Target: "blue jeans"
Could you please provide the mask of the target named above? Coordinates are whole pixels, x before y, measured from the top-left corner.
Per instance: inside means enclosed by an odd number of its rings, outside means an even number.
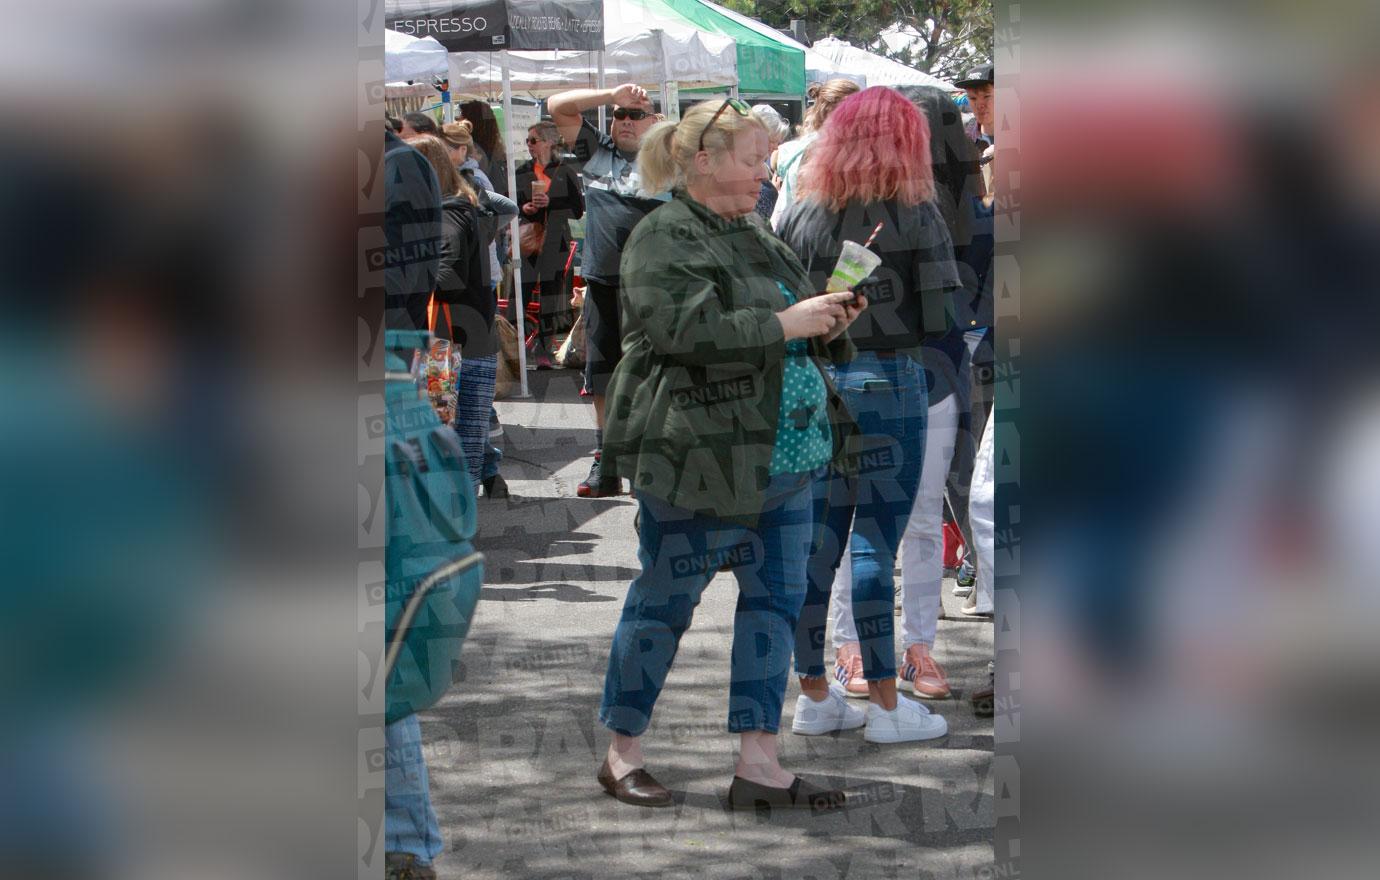
[[[442,851],[443,843],[437,818],[430,799],[428,774],[422,747],[420,726],[416,715],[410,715],[385,727],[386,744],[385,761],[385,851],[410,854],[423,864],[430,864]]]
[[[807,594],[796,635],[796,669],[801,676],[825,676],[824,650],[828,608],[834,577],[851,534],[852,606],[860,643],[866,681],[891,679],[896,673],[893,636],[895,599],[894,572],[899,544],[915,502],[923,466],[928,397],[922,365],[902,353],[890,358],[864,351],[849,363],[832,369],[834,381],[860,431],[854,453],[857,475],[848,477],[834,473],[816,485],[814,495],[816,530],[808,570]]]
[[[806,564],[813,532],[811,487],[817,476],[806,473],[773,476],[767,490],[767,499],[756,529],[672,506],[660,499],[639,492],[641,573],[632,581],[611,648],[600,714],[601,723],[618,734],[638,736],[645,732],[683,635],[704,590],[723,564],[732,564],[739,584],[732,648],[728,730],[778,732],[788,676],[795,628],[805,593]]]
[[[462,445],[468,469],[477,492],[484,475],[483,466],[489,445],[490,424],[496,380],[497,354],[483,357],[462,357],[458,386],[458,396],[454,426]]]

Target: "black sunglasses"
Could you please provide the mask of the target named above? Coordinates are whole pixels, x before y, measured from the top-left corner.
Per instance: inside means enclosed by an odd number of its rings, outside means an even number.
[[[612,115],[617,120],[621,120],[630,119],[634,121],[640,121],[648,117],[654,115],[646,111],[639,109],[631,109],[619,107],[614,110]]]
[[[530,145],[533,144],[542,143],[541,139],[532,137],[527,137],[526,143]]]
[[[702,131],[699,140],[698,151],[704,151],[704,138],[706,133],[714,124],[725,109],[732,107],[740,116],[747,117],[752,113],[749,105],[739,99],[730,97],[720,106]]]

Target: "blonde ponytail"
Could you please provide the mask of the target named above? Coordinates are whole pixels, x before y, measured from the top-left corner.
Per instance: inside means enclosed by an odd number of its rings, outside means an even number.
[[[855,82],[842,78],[833,78],[821,84],[812,84],[807,91],[807,98],[813,103],[804,115],[803,127],[808,132],[817,131],[822,128],[829,115],[838,104],[851,95],[862,89]]]
[[[677,132],[678,123],[673,121],[662,121],[654,125],[644,136],[638,151],[637,165],[642,183],[643,192],[647,194],[661,193],[684,184],[683,174],[673,159],[673,141]]]

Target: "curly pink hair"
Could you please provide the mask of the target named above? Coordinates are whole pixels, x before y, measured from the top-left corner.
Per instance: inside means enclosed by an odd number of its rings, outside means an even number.
[[[928,121],[910,101],[892,89],[878,86],[865,89],[843,100],[828,117],[801,170],[800,196],[818,201],[839,212],[847,202],[864,202],[894,199],[906,205],[917,205],[935,197]]]

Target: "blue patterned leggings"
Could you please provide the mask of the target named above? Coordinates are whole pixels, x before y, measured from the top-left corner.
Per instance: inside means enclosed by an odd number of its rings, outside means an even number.
[[[491,413],[495,391],[497,354],[484,357],[462,357],[458,388],[457,408],[454,425],[461,442],[469,472],[477,493],[482,477],[482,470],[488,445]]]

